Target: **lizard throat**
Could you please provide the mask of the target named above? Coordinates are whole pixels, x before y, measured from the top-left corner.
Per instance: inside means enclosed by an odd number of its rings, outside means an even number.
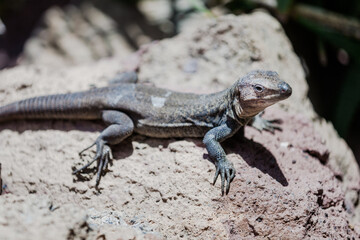
[[[236,113],[232,115],[236,115],[232,117],[242,125],[246,125],[248,121],[258,114],[260,112],[252,113],[247,113],[241,106],[240,102],[236,99],[235,99],[233,103],[233,112]]]

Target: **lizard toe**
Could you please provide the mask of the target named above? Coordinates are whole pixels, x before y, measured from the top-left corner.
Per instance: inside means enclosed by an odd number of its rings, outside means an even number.
[[[228,161],[217,162],[216,170],[213,184],[215,184],[218,177],[220,174],[221,180],[221,193],[223,197],[224,193],[226,193],[227,195],[230,189],[230,185],[235,176],[235,168],[234,168],[232,163]]]
[[[73,174],[77,174],[88,168],[90,166],[96,161],[97,162],[96,173],[96,182],[95,187],[97,188],[99,185],[101,178],[102,175],[104,175],[104,170],[108,168],[108,164],[113,158],[111,149],[105,142],[101,140],[97,140],[95,143],[80,152],[79,155],[82,156],[82,153],[90,148],[95,145],[96,145],[97,148],[96,153],[93,159],[89,162],[80,168],[73,171]]]
[[[108,145],[104,145],[102,152],[99,155],[98,159],[97,174],[96,182],[95,187],[97,188],[100,182],[101,177],[103,174],[105,169],[107,169],[108,164],[109,160],[112,160],[112,152],[109,146]]]
[[[215,176],[214,177],[213,184],[214,186],[218,178],[220,171],[220,169],[218,165],[216,168]]]

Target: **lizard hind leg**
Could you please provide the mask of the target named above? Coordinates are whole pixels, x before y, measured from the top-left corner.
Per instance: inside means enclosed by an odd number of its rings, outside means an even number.
[[[96,160],[97,164],[97,172],[96,183],[95,187],[97,188],[100,182],[101,177],[103,174],[104,169],[107,169],[108,162],[113,159],[111,149],[109,145],[113,145],[119,143],[132,134],[134,127],[134,125],[130,117],[123,113],[118,111],[112,110],[107,110],[102,112],[102,118],[104,122],[109,126],[104,129],[94,143],[90,146],[86,148],[79,153],[81,155],[83,152],[96,145],[96,154],[92,161],[91,161],[79,169],[75,170],[72,174],[77,174],[92,165]]]
[[[126,71],[128,72],[123,72],[118,74],[109,81],[109,86],[110,86],[127,83],[137,83],[138,79],[138,76],[136,72],[134,71]]]

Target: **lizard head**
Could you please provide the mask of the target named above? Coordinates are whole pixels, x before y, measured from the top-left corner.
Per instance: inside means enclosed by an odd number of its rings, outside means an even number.
[[[291,95],[292,91],[291,87],[285,82],[281,80],[276,72],[270,71],[263,71],[257,70],[249,73],[245,76],[236,82],[235,87],[235,100],[234,104],[236,115],[241,118],[253,116],[264,110],[267,107],[274,104],[279,101],[287,98]]]

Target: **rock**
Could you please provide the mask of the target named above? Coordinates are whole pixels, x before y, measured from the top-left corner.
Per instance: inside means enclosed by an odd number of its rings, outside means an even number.
[[[1,196],[0,213],[23,206],[21,202],[14,205],[14,201],[32,196],[36,198],[51,196],[53,206],[59,206],[59,210],[71,212],[71,216],[55,217],[51,214],[44,218],[45,207],[35,207],[32,213],[40,222],[35,225],[22,220],[22,214],[0,214],[0,235],[12,239],[35,238],[51,225],[52,239],[62,239],[70,233],[72,237],[103,236],[107,239],[118,236],[136,239],[308,239],[328,238],[333,239],[360,238],[358,215],[359,170],[351,152],[329,124],[319,119],[306,96],[307,86],[301,65],[279,23],[266,13],[258,12],[237,17],[230,15],[202,22],[172,39],[163,40],[151,46],[142,55],[139,68],[139,80],[175,90],[201,93],[221,90],[231,85],[237,78],[254,69],[268,69],[277,71],[293,88],[293,97],[266,110],[265,119],[278,118],[282,120],[283,131],[273,134],[266,132],[261,133],[249,127],[245,128],[245,139],[239,134],[223,143],[229,159],[236,166],[237,174],[228,196],[220,197],[220,184],[211,185],[215,167],[207,158],[201,139],[153,139],[135,135],[114,148],[114,160],[109,172],[102,178],[100,194],[93,188],[95,179],[81,183],[74,181],[71,171],[72,166],[90,159],[93,152],[88,152],[85,160],[80,160],[77,153],[95,140],[103,125],[81,121],[22,121],[1,124],[0,139],[0,156],[3,184],[7,184],[7,193]],[[120,71],[117,59],[108,59],[95,63],[63,69],[30,65],[2,71],[0,75],[0,104],[38,95],[84,90],[94,85],[102,86]],[[88,216],[106,220],[107,225],[101,225],[99,221],[91,222]],[[23,234],[16,232],[20,221],[22,229],[31,229]],[[79,214],[66,209],[70,204]]]
[[[46,65],[54,67],[57,66],[67,66],[77,64],[82,64],[91,63],[103,58],[112,57],[118,57],[122,58],[130,54],[133,50],[131,46],[126,42],[125,37],[118,32],[118,27],[115,21],[91,3],[83,3],[78,6],[74,5],[69,5],[65,8],[53,7],[46,11],[42,19],[42,25],[35,30],[32,37],[25,44],[23,56],[20,62],[22,64],[31,64]]]

